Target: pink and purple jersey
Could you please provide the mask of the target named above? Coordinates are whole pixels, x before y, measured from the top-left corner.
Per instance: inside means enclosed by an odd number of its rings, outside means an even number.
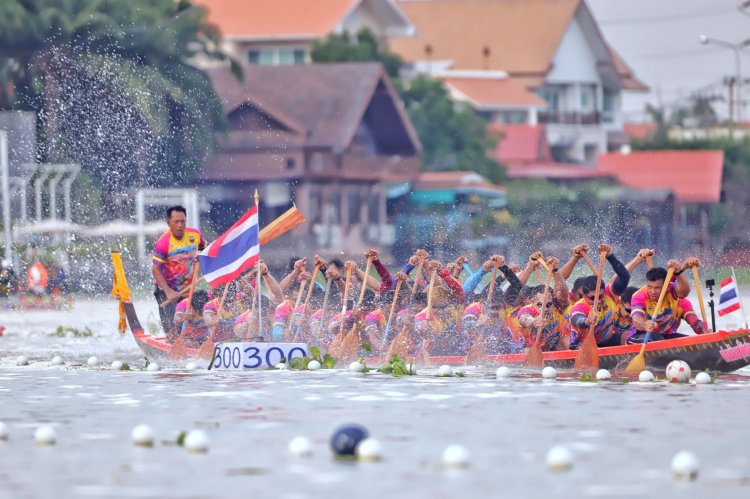
[[[696,316],[691,303],[686,299],[677,297],[675,293],[676,284],[672,282],[665,296],[662,306],[662,310],[655,319],[658,328],[653,332],[663,334],[671,334],[676,333],[682,319],[688,319],[690,315]],[[631,305],[632,309],[631,316],[639,315],[647,320],[654,320],[656,302],[649,298],[645,287],[634,294],[631,299]]]
[[[189,284],[192,268],[192,262],[197,252],[205,248],[206,242],[199,230],[187,227],[182,239],[177,239],[172,235],[171,230],[163,234],[156,242],[154,247],[153,264],[160,268],[170,288],[176,291],[181,289]]]
[[[615,316],[618,309],[619,297],[613,293],[611,284],[607,284],[604,289],[603,299],[597,312],[594,329],[594,333],[597,343],[602,343],[607,341],[617,332],[614,326]],[[569,319],[571,327],[575,330],[573,323],[581,324],[576,322],[577,318],[587,318],[589,314],[592,310],[592,306],[588,304],[586,300],[582,298],[575,303],[570,310],[570,315]],[[585,333],[589,330],[587,325],[585,331],[577,331],[580,333]]]

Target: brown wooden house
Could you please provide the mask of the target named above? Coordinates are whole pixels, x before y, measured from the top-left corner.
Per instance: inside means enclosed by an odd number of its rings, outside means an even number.
[[[201,177],[207,199],[211,204],[211,221],[219,231],[229,226],[250,204],[253,190],[259,188],[261,195],[261,224],[268,222],[295,203],[308,220],[293,232],[298,238],[285,238],[284,249],[309,253],[312,248],[328,248],[346,252],[357,252],[370,245],[387,246],[392,243],[393,229],[388,223],[386,209],[387,185],[414,181],[419,171],[421,145],[399,99],[381,65],[374,63],[279,66],[245,65],[243,81],[239,81],[225,68],[208,71],[223,102],[229,125],[228,133],[220,137],[218,152],[204,166]]]

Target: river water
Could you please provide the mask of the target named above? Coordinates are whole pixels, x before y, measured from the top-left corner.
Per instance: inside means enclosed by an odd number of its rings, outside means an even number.
[[[183,365],[165,366],[161,372],[141,372],[145,360],[131,337],[117,334],[115,302],[78,300],[71,312],[1,312],[0,321],[8,329],[0,341],[0,420],[9,427],[9,440],[0,442],[0,497],[177,497],[184,498],[249,497],[297,498],[312,497],[746,497],[750,496],[750,455],[746,449],[750,431],[743,418],[750,414],[750,371],[720,376],[714,385],[623,382],[620,375],[610,382],[581,382],[573,374],[543,383],[538,372],[517,370],[511,379],[495,380],[493,366],[464,367],[465,377],[439,378],[434,367],[402,379],[375,373],[355,374],[342,370],[309,372],[265,371],[230,373],[185,370]],[[349,421],[363,424],[384,446],[384,459],[376,464],[334,460],[327,444],[336,427]],[[687,484],[674,482],[670,470],[671,457],[680,450],[692,450],[702,462],[698,480]],[[569,473],[550,473],[545,466],[545,453],[555,445],[566,445],[576,460]],[[200,427],[210,437],[210,450],[198,455],[174,444],[180,432]],[[462,471],[442,468],[441,452],[451,444],[462,444],[471,454],[471,465]],[[157,438],[154,448],[136,448],[130,441],[131,428],[140,423],[151,425]],[[298,434],[311,438],[315,446],[312,458],[290,457],[285,447]],[[51,424],[59,434],[56,446],[37,446],[32,435],[40,424]],[[54,336],[57,326],[91,329],[92,337]],[[154,305],[137,302],[142,323],[156,322]],[[111,371],[108,366],[114,359],[129,363],[135,371]],[[98,368],[85,365],[91,354],[101,359]],[[27,355],[29,366],[15,366],[17,355]],[[61,355],[67,364],[57,367],[50,363],[53,356]]]

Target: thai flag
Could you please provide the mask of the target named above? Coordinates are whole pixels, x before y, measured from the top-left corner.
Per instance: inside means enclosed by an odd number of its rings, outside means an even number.
[[[737,286],[736,282],[733,276],[731,276],[720,283],[720,298],[718,308],[717,308],[719,316],[724,316],[741,308]]]
[[[259,229],[257,207],[253,206],[226,232],[199,253],[198,257],[206,281],[213,287],[217,285],[228,283],[238,277],[241,273],[257,264],[259,257]]]

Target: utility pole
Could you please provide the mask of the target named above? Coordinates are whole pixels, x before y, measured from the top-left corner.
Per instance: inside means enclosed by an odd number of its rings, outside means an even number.
[[[735,108],[734,90],[735,86],[735,76],[729,76],[724,78],[723,83],[727,86],[728,90],[728,104],[729,120],[730,124],[735,124],[735,112],[734,114]]]
[[[9,183],[10,171],[8,153],[7,132],[0,131],[0,166],[1,184],[3,207],[3,218],[4,240],[5,245],[4,252],[4,259],[10,260],[12,256],[11,216],[11,205]]]

